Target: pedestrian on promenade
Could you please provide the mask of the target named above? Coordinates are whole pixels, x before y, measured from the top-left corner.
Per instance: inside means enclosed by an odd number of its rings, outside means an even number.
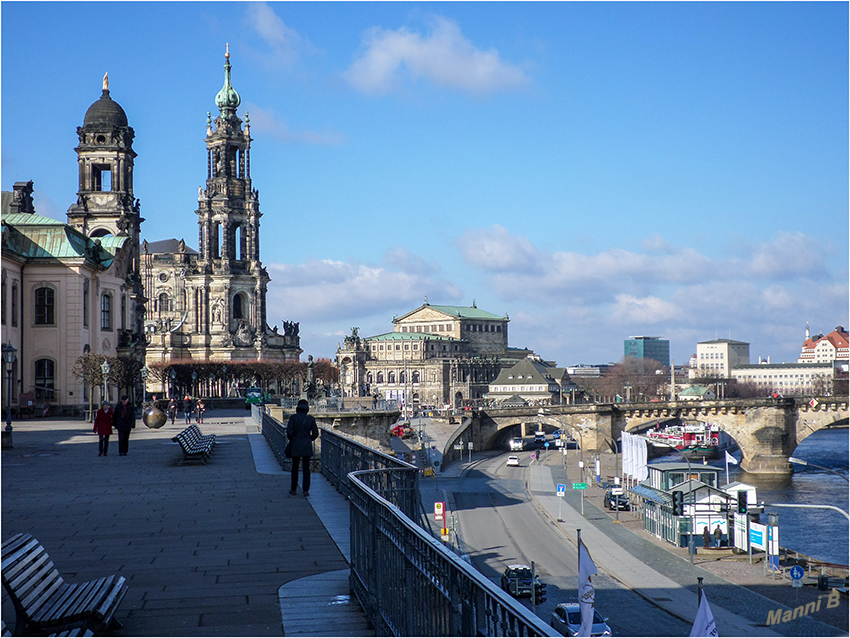
[[[715,547],[720,547],[722,538],[722,531],[720,526],[718,522],[714,531],[714,535]]]
[[[196,423],[203,424],[203,417],[205,410],[205,405],[200,397],[197,402],[195,407]]]
[[[98,456],[107,456],[109,439],[113,432],[112,426],[113,424],[113,411],[108,401],[104,401],[101,408],[97,411],[94,423],[93,431],[99,435],[99,451]]]
[[[704,545],[707,548],[711,546],[711,534],[709,530],[708,526],[704,526],[702,534],[703,535]]]
[[[290,494],[295,495],[297,491],[299,465],[302,465],[302,490],[305,497],[309,496],[310,479],[310,463],[313,452],[313,442],[319,435],[318,429],[315,419],[309,413],[309,403],[304,399],[300,399],[297,404],[296,413],[289,418],[287,425],[287,438],[291,447],[292,474]]]
[[[116,407],[113,417],[113,424],[118,433],[119,456],[127,456],[131,429],[135,428],[135,408],[130,404],[127,395],[121,397],[121,403]]]
[[[183,400],[183,407],[185,422],[188,425],[191,421],[191,416],[193,412],[193,402],[190,396],[186,394]]]
[[[178,408],[176,401],[173,397],[170,400],[168,407],[168,413],[170,417],[172,425],[174,424]]]

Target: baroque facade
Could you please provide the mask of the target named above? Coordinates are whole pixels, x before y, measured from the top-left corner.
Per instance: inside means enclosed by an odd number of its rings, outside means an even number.
[[[2,312],[3,341],[18,350],[13,376],[12,403],[16,403],[21,392],[41,409],[51,406],[76,409],[85,406],[90,399],[89,389],[72,374],[75,359],[87,353],[131,359],[141,366],[144,359],[143,320],[145,309],[139,266],[140,205],[133,193],[134,132],[122,107],[111,98],[107,76],[103,79],[102,96],[87,109],[82,126],[77,128],[79,143],[77,147],[79,185],[76,202],[67,210],[68,224],[37,214],[33,203],[33,182],[16,182],[13,191],[2,193]]]
[[[225,55],[225,84],[214,99],[220,114],[214,119],[207,113],[206,148],[206,182],[198,191],[198,250],[188,247],[184,240],[171,239],[141,244],[141,257],[145,296],[150,300],[145,325],[148,363],[199,361],[298,361],[301,353],[298,323],[284,321],[282,334],[267,325],[266,293],[270,279],[260,259],[260,220],[259,191],[252,186],[250,120],[247,112],[244,121],[236,114],[242,100],[231,84],[230,50]]]
[[[412,406],[464,405],[483,399],[491,383],[503,368],[510,367],[531,352],[508,347],[508,317],[494,314],[477,308],[474,301],[471,307],[430,305],[427,300],[421,307],[393,319],[394,331],[369,337],[360,337],[356,327],[338,348],[336,358],[340,371],[340,382],[346,397],[372,396]]]

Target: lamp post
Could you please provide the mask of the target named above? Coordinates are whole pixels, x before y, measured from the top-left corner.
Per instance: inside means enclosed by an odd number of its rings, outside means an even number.
[[[107,383],[108,377],[110,370],[110,366],[108,360],[104,359],[101,368],[103,376],[102,402],[107,400]]]
[[[825,467],[813,464],[798,458],[794,457],[789,457],[788,460],[790,463],[813,467],[835,474],[840,477],[844,480],[850,483],[850,479],[840,473]]]
[[[197,372],[193,371],[191,376],[192,378],[192,394],[193,396],[197,396],[197,389],[196,385],[197,381]]]
[[[171,387],[170,394],[171,398],[174,398],[175,385],[176,375],[176,371],[173,367],[170,371]]]
[[[3,447],[7,447],[5,438],[8,437],[8,447],[11,447],[11,430],[12,432],[11,419],[12,387],[12,380],[14,365],[16,361],[16,350],[10,342],[2,346],[2,357],[6,369],[7,379],[7,409],[6,424],[4,434],[4,443]]]
[[[140,371],[140,375],[142,380],[142,385],[143,389],[142,394],[142,399],[143,403],[146,399],[147,387],[146,383],[149,372],[146,367],[142,367]]]

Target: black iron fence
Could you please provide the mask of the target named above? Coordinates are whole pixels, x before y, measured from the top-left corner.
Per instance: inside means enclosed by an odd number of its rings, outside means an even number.
[[[349,498],[351,541],[349,585],[379,636],[556,636],[551,628],[456,555],[414,521],[424,514],[420,501],[418,468],[325,428],[321,428],[321,472]],[[286,439],[284,426],[263,412],[261,416],[263,433],[278,458],[283,459]]]

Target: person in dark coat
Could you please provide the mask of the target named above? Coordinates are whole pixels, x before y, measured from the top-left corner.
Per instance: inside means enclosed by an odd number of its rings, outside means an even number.
[[[170,417],[172,425],[174,424],[178,408],[176,400],[172,397],[168,406],[168,413]]]
[[[185,423],[190,425],[191,417],[194,411],[194,404],[192,399],[187,393],[183,400],[183,408],[185,419]]]
[[[131,429],[135,428],[135,407],[129,404],[128,396],[122,396],[121,403],[116,407],[113,417],[113,424],[118,433],[119,456],[127,456]]]
[[[109,439],[113,432],[113,411],[109,403],[104,401],[101,407],[96,414],[93,430],[99,437],[99,451],[98,456],[107,456]]]
[[[711,533],[709,530],[708,526],[704,526],[702,535],[703,533],[704,547],[709,548],[711,545]]]
[[[308,414],[309,404],[304,398],[297,403],[296,413],[289,418],[287,425],[287,438],[291,445],[292,475],[290,494],[295,495],[297,491],[299,465],[301,466],[303,475],[302,484],[302,490],[305,497],[309,496],[310,480],[310,463],[313,452],[313,442],[319,434],[315,418]]]

